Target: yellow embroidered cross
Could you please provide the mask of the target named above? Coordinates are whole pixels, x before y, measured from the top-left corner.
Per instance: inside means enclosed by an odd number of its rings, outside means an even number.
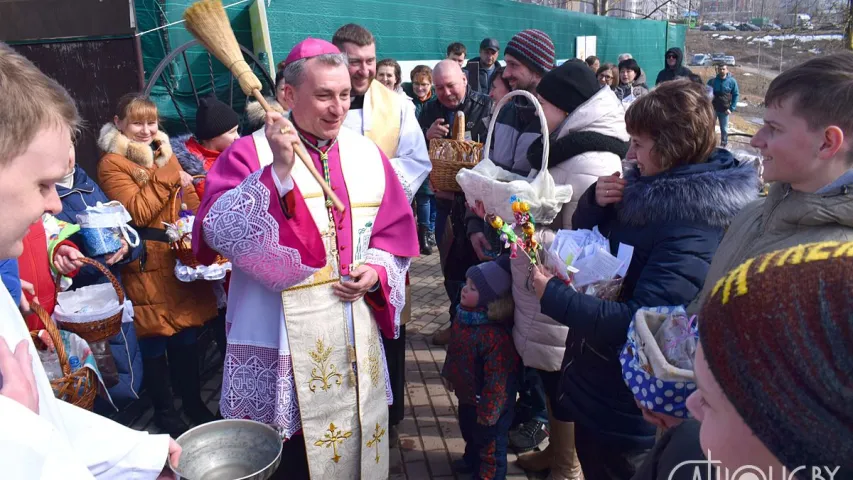
[[[317,382],[323,391],[327,391],[335,382],[338,386],[342,384],[342,376],[337,371],[336,366],[328,361],[332,350],[331,346],[326,348],[322,340],[318,338],[316,342],[316,350],[309,353],[315,366],[311,371],[311,378],[308,382],[310,391],[315,392]]]
[[[351,431],[343,432],[336,427],[334,423],[330,423],[329,428],[322,439],[316,441],[314,445],[318,447],[333,448],[334,455],[331,459],[337,464],[342,457],[338,453],[338,446],[342,444],[344,440],[349,438],[353,435]]]
[[[375,432],[371,438],[366,444],[368,448],[376,447],[376,455],[375,460],[378,464],[380,459],[379,447],[382,440],[382,436],[386,433],[385,429],[381,427],[379,423],[377,423]]]

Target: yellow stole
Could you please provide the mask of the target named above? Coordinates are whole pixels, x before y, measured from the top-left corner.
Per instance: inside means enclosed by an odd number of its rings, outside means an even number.
[[[363,110],[363,127],[364,135],[373,141],[383,152],[389,158],[395,158],[399,142],[402,113],[402,96],[390,90],[374,79],[365,96]]]

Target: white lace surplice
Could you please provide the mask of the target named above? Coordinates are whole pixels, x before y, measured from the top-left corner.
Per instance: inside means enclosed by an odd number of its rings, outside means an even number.
[[[278,244],[278,223],[269,213],[270,191],[260,180],[261,170],[252,174],[237,187],[222,195],[214,204],[204,219],[204,238],[210,246],[232,260],[234,265],[229,292],[226,325],[228,341],[220,406],[222,415],[227,418],[248,418],[277,427],[286,439],[302,429],[283,311],[279,292],[307,278],[317,270],[302,264],[299,250]],[[390,303],[396,307],[395,334],[399,334],[399,314],[405,302],[405,274],[411,260],[397,257],[381,250],[369,249],[369,262],[385,268],[391,290]],[[393,402],[383,348],[382,353],[386,384],[386,394],[389,404]]]

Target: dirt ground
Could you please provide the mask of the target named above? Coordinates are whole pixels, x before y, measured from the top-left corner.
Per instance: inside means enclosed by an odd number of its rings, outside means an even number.
[[[736,57],[737,66],[728,68],[739,84],[740,96],[739,102],[745,102],[747,106],[739,106],[730,119],[731,124],[736,130],[753,135],[761,126],[764,110],[763,99],[771,81],[780,73],[780,69],[786,69],[820,55],[833,53],[843,48],[841,40],[831,40],[801,41],[803,35],[836,35],[842,33],[833,31],[775,32],[710,32],[695,30],[688,30],[686,42],[686,63],[696,53],[723,53]],[[716,74],[713,67],[702,67],[690,66],[689,68],[702,77],[706,82]],[[781,35],[792,35],[801,37],[782,40],[776,38],[769,39],[765,37],[777,37]],[[757,41],[758,37],[765,41]]]
[[[800,41],[796,38],[781,40],[775,38],[768,41],[765,37],[794,36],[809,36],[842,35],[841,31],[759,32],[707,32],[694,29],[688,31],[686,41],[687,59],[695,53],[714,53],[721,52],[735,57],[738,64],[777,73],[816,56],[832,53],[843,49],[842,40],[833,40]],[[757,41],[760,37],[766,41]]]

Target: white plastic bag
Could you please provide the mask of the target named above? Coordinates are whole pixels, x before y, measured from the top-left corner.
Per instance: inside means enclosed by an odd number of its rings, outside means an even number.
[[[83,323],[103,320],[120,312],[125,305],[120,305],[117,293],[111,283],[102,283],[79,288],[71,291],[61,292],[57,295],[57,303],[54,313],[54,317],[57,321],[71,323]]]
[[[495,111],[499,111],[513,96],[525,96],[535,107],[540,120],[543,143],[543,152],[542,167],[534,178],[524,177],[504,170],[489,159],[489,152],[497,116],[493,115],[490,124],[482,159],[478,165],[471,169],[461,169],[455,178],[463,190],[469,205],[475,205],[476,201],[482,201],[488,213],[496,214],[505,219],[513,219],[510,197],[515,196],[530,204],[530,212],[538,225],[547,225],[552,223],[561,210],[564,204],[571,200],[573,190],[570,185],[556,186],[553,178],[548,171],[549,137],[546,120],[540,104],[534,96],[525,91],[513,91],[499,101]]]
[[[96,206],[90,206],[83,212],[76,215],[77,222],[81,229],[81,233],[89,256],[103,255],[117,251],[122,247],[120,241],[122,237],[130,247],[137,247],[140,241],[138,233],[127,223],[132,220],[130,215],[122,204],[116,201],[105,203],[98,202]]]

